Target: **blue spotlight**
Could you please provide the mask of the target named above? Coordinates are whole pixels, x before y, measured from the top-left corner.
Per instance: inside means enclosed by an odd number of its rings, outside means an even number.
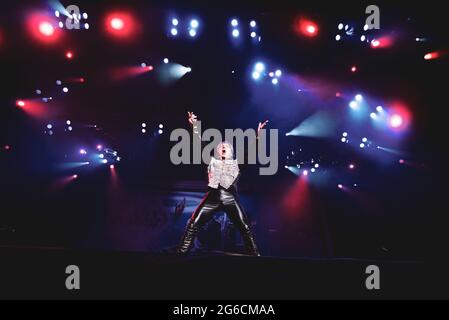
[[[173,20],[172,18],[172,24],[173,26],[177,26],[179,23],[178,19],[174,18]]]
[[[260,79],[260,73],[256,71],[255,70],[252,74],[253,79],[257,80]]]
[[[273,78],[272,80],[272,84],[277,85],[278,83],[278,79],[277,78]]]
[[[198,20],[194,19],[193,18],[190,22],[190,26],[195,29],[198,28],[199,24]]]
[[[356,101],[351,101],[349,105],[351,109],[357,109],[358,107],[358,105]]]
[[[377,118],[377,114],[373,112],[369,114],[371,115],[370,116],[373,120]]]
[[[362,142],[366,143],[368,140],[365,136],[362,140]]]
[[[171,35],[176,36],[178,34],[178,30],[176,28],[172,28],[170,32],[171,32]]]
[[[349,136],[348,135],[348,133],[347,132],[343,132],[342,136],[345,137]]]
[[[357,94],[355,97],[355,100],[359,102],[361,102],[363,98],[361,94]]]
[[[195,29],[191,29],[190,31],[189,29],[189,34],[191,37],[195,37],[197,33]]]
[[[365,148],[365,144],[364,143],[360,143],[359,147],[360,145],[360,148]]]
[[[383,110],[382,106],[377,106],[376,109],[377,112],[382,112]]]
[[[256,21],[252,20],[250,23],[250,26],[253,28],[257,27],[256,26]]]
[[[345,137],[342,137],[341,140],[341,142],[345,143],[347,140]]]
[[[265,69],[265,65],[263,63],[259,62],[255,64],[255,70],[260,73],[264,71]]]
[[[252,31],[254,32],[251,32],[250,36],[253,38],[255,38],[257,36],[256,32]]]
[[[237,19],[232,19],[231,24],[234,28],[235,27],[238,26],[238,22]]]
[[[275,75],[276,77],[280,77],[282,75],[282,71],[278,69],[278,70],[275,71]]]
[[[337,41],[340,41],[341,39],[341,37],[338,33],[335,37],[336,42]]]
[[[234,29],[232,32],[232,36],[235,38],[239,37],[239,33],[240,34],[238,29]]]

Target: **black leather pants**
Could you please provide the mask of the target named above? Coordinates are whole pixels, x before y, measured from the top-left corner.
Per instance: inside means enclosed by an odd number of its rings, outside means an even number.
[[[214,214],[221,210],[225,212],[233,223],[241,233],[248,254],[258,256],[260,255],[256,246],[253,235],[251,231],[248,218],[240,204],[238,198],[234,193],[221,188],[208,191],[202,201],[194,212],[188,223],[184,234],[178,248],[178,253],[186,253],[191,249],[194,240],[200,228],[213,218]]]

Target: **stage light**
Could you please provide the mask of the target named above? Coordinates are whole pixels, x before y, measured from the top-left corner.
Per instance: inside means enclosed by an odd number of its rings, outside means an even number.
[[[87,154],[87,151],[84,149],[80,149],[79,153],[83,155]]]
[[[25,106],[25,102],[22,100],[18,100],[17,102],[16,100],[16,105],[19,107],[24,107]]]
[[[121,30],[123,29],[125,24],[122,18],[115,17],[110,20],[110,25],[113,29],[117,30]]]
[[[67,87],[65,87],[61,90],[65,93],[67,93],[69,91]]]
[[[359,102],[362,101],[363,98],[361,94],[357,94],[355,97],[355,100]]]
[[[195,37],[196,35],[196,30],[192,29],[190,31],[189,29],[189,34],[191,37]]]
[[[51,130],[49,130],[48,133],[49,135],[53,135],[53,131]]]
[[[117,156],[116,161],[120,162],[122,160],[120,159],[122,158],[118,157]]]
[[[46,128],[47,126],[47,129],[52,129],[53,125],[52,127],[52,124],[47,124]]]
[[[255,64],[255,70],[260,73],[264,71],[265,69],[265,65],[263,63],[259,62]]]
[[[347,137],[348,135],[348,133],[347,132],[343,132],[342,135],[343,137]]]
[[[273,80],[272,78],[272,84],[277,85],[278,83],[278,79],[274,78]]]
[[[349,166],[349,169],[354,169],[355,167],[355,165],[353,164],[349,164],[348,168]]]
[[[365,148],[365,144],[364,143],[360,143],[359,147],[360,145],[360,148]]]
[[[175,36],[179,33],[178,32],[176,28],[172,28],[171,30],[171,34],[174,36]]]
[[[365,35],[362,35],[360,39],[363,43],[366,39]]]
[[[289,166],[285,165],[284,168],[288,169],[288,167]]]
[[[42,93],[41,90],[38,89],[34,92],[36,92],[36,94],[40,95]]]
[[[260,77],[260,73],[256,71],[255,70],[252,74],[253,79],[258,80]]]
[[[362,142],[366,143],[368,140],[365,136],[363,139],[362,137]]]
[[[44,22],[39,23],[39,31],[43,36],[50,37],[54,34],[55,31],[53,26],[47,21],[42,21]]]
[[[369,27],[366,23],[363,28],[364,31],[366,31],[370,28]]]
[[[393,114],[395,115],[392,115],[389,122],[391,127],[394,128],[398,128],[403,124],[403,120],[401,116],[397,114]]]
[[[103,159],[105,157],[104,154],[99,154],[99,158]]]
[[[102,159],[101,162],[105,164],[109,162],[108,161],[107,159]]]
[[[351,72],[353,72],[353,73],[357,71],[357,67],[356,66],[352,66],[351,68]]]
[[[379,47],[380,45],[380,41],[378,40],[372,40],[371,42],[371,46],[374,48]]]
[[[337,186],[340,190],[341,188],[342,190],[343,186],[342,184],[338,184]]]
[[[400,159],[399,162],[400,164],[404,164],[405,163],[404,159]]]
[[[75,179],[79,176],[76,174],[75,174],[71,176],[73,177],[71,178]]]
[[[308,170],[304,170],[303,173],[304,176],[307,176],[308,174]]]
[[[73,58],[73,52],[69,51],[67,51],[66,54],[66,58],[71,59]]]
[[[88,19],[88,14],[87,13],[83,13],[82,17],[83,15],[83,19]]]
[[[62,84],[61,80],[56,80],[56,85],[61,85]]]
[[[86,30],[90,28],[88,27],[90,27],[88,23],[86,23],[85,22],[84,27]]]
[[[70,125],[71,123],[70,119],[69,121],[68,119],[66,122],[67,125]]]
[[[345,137],[342,137],[341,140],[341,142],[345,143],[347,140]]]
[[[344,27],[343,23],[339,23],[338,28],[338,30],[342,30]]]
[[[235,38],[239,37],[239,30],[238,29],[234,29],[232,32],[232,36]]]
[[[115,167],[112,163],[109,167],[111,170],[115,168]]]
[[[256,21],[252,20],[250,23],[250,25],[252,28],[256,27]]]
[[[358,105],[356,101],[351,101],[349,105],[351,109],[352,108],[353,109],[357,109],[358,107]]]
[[[314,165],[315,168],[319,168],[319,164],[318,163]]]
[[[98,144],[96,147],[98,151],[102,150],[102,148],[103,148],[101,144]]]
[[[58,24],[59,28],[62,28],[60,29],[64,28],[64,26],[63,22],[60,21]]]
[[[162,128],[161,130],[160,128],[158,131],[159,134],[162,134],[163,132]]]
[[[316,33],[316,27],[313,25],[308,25],[306,29],[308,33],[312,35]]]
[[[179,23],[178,19],[174,18],[173,20],[172,18],[172,24],[173,26],[177,26]]]
[[[70,125],[67,129],[70,131],[74,130],[73,129]]]
[[[267,74],[271,77],[274,77],[274,72],[269,72],[269,74]]]
[[[282,71],[280,70],[276,70],[275,73],[276,77],[280,77],[282,75]]]
[[[439,58],[440,54],[439,52],[432,52],[425,54],[424,57],[425,60],[431,60]]]
[[[200,25],[199,24],[198,20],[194,19],[190,21],[190,25],[192,28],[196,28]]]
[[[146,127],[146,123],[142,123],[141,125],[144,129]]]
[[[373,112],[371,114],[370,112],[370,116],[372,119],[376,119],[377,118],[377,114]]]
[[[235,27],[239,24],[238,23],[237,19],[233,19],[231,22],[231,24],[234,28]]]
[[[141,131],[143,134],[146,133],[146,129],[142,129]]]
[[[164,64],[168,64],[169,63],[169,59],[168,58],[164,58],[163,60]]]
[[[60,14],[60,12],[56,10],[55,13],[54,11],[55,16],[59,18]]]
[[[163,128],[163,124],[159,124],[159,128],[162,129]]]
[[[254,38],[257,36],[256,32],[251,32],[250,35],[253,39]]]
[[[311,168],[310,170],[313,174],[316,170],[315,168]]]
[[[337,34],[335,37],[336,42],[337,41],[340,41],[341,40],[341,36]]]
[[[383,110],[382,106],[377,106],[376,109],[377,112],[382,112]]]

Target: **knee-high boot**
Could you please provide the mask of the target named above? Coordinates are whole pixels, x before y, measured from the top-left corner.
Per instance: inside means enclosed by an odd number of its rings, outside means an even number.
[[[198,232],[198,229],[193,222],[188,222],[186,229],[179,245],[177,249],[177,253],[181,254],[185,254],[186,253],[190,250],[193,245],[194,239]]]
[[[245,228],[245,229],[242,234],[243,241],[246,249],[247,253],[254,256],[260,256],[252,231],[248,228]]]

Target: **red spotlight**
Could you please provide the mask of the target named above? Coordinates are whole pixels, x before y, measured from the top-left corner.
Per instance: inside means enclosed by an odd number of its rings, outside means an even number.
[[[105,28],[108,33],[112,36],[116,38],[124,39],[128,39],[134,36],[136,33],[138,25],[137,21],[132,13],[125,11],[115,11],[117,12],[112,12],[106,15],[105,22]]]
[[[25,105],[25,101],[21,100],[17,100],[16,102],[16,106],[20,107],[24,107]]]
[[[436,52],[431,52],[426,54],[424,57],[425,60],[433,60],[439,58],[441,56],[440,52],[434,51]]]
[[[408,108],[401,103],[395,103],[390,109],[389,111],[388,124],[392,129],[397,130],[402,130],[406,129],[409,125],[411,121],[411,114]]]
[[[152,71],[154,69],[153,66],[147,66],[147,70],[150,71]]]
[[[393,38],[389,36],[385,36],[380,38],[379,38],[372,41],[371,43],[371,47],[374,48],[386,48],[392,46],[393,42]]]
[[[116,167],[112,164],[109,166],[111,170],[112,170]]]
[[[356,66],[352,66],[351,68],[351,72],[355,73],[357,71],[357,67]]]
[[[73,175],[72,176],[73,180],[74,179],[78,178],[78,176],[79,175],[75,174]]]
[[[342,96],[341,95],[341,93],[340,92],[336,92],[335,96],[338,97]]]
[[[318,35],[319,29],[318,25],[313,21],[306,18],[301,17],[297,19],[296,18],[294,25],[294,30],[297,34],[302,35],[308,37],[314,37]]]
[[[34,39],[40,42],[48,43],[52,43],[57,41],[62,34],[59,28],[55,28],[57,21],[51,16],[45,12],[34,12],[30,14],[26,17],[27,25],[27,29]]]
[[[65,56],[67,57],[65,58],[72,59],[73,57],[73,52],[69,51],[67,51]]]

